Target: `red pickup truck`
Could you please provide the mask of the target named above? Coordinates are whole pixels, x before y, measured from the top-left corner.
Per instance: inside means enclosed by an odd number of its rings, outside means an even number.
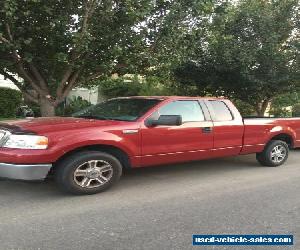
[[[288,157],[289,148],[300,147],[300,118],[284,118],[280,119],[266,118],[253,118],[243,119],[234,105],[228,100],[220,98],[178,97],[153,97],[137,97],[115,98],[88,108],[69,117],[38,118],[14,121],[0,124],[0,177],[4,178],[26,180],[43,180],[49,175],[54,175],[55,180],[63,190],[76,194],[93,194],[105,190],[117,182],[121,175],[123,168],[133,168],[221,157],[256,153],[258,162],[266,166],[276,167],[284,163]]]

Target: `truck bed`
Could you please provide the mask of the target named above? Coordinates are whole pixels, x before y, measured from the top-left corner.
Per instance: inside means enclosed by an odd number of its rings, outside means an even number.
[[[247,145],[255,145],[259,147],[264,145],[271,139],[270,136],[278,131],[285,131],[284,136],[289,136],[291,140],[290,147],[295,148],[300,147],[300,140],[299,136],[300,132],[300,118],[297,117],[287,118],[259,117],[244,117],[243,119],[245,127],[244,140],[244,146],[247,147]],[[283,134],[276,134],[277,137],[283,136]]]

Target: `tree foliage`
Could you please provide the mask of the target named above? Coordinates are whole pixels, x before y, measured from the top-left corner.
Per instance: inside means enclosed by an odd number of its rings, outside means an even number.
[[[175,95],[176,93],[169,82],[164,81],[162,78],[154,76],[150,76],[142,78],[136,75],[130,77],[126,76],[113,79],[114,78],[109,78],[98,80],[93,84],[99,85],[99,92],[106,98],[110,98],[126,96],[145,96],[158,95],[156,96],[165,95]]]
[[[54,110],[65,98],[72,88],[103,76],[108,76],[114,73],[123,74],[128,73],[144,73],[154,65],[159,68],[159,63],[163,58],[166,60],[179,53],[174,50],[184,40],[190,25],[189,20],[209,12],[213,1],[187,0],[174,1],[152,0],[49,0],[5,0],[0,2],[0,73],[12,81],[21,89],[23,94],[27,99],[41,106],[42,115],[54,115]]]
[[[290,93],[289,93],[277,96],[278,97],[274,97],[271,103],[269,113],[271,116],[278,117],[289,117],[293,116],[291,107],[298,103],[299,103],[299,93],[295,91]]]
[[[182,85],[195,86],[195,92],[202,94],[210,94],[229,97],[240,100],[251,105],[256,111],[258,115],[263,115],[269,102],[277,95],[293,91],[300,82],[300,57],[299,53],[300,43],[299,0],[276,0],[272,1],[258,0],[242,0],[234,3],[226,2],[220,5],[211,18],[211,23],[203,35],[203,31],[200,38],[196,32],[193,38],[195,45],[188,60],[174,71]]]
[[[300,117],[300,103],[298,103],[294,105],[292,109],[292,113],[293,117]]]

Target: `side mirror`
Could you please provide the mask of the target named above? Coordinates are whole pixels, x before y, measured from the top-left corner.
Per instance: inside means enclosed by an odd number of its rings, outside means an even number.
[[[173,126],[178,126],[182,124],[182,117],[179,115],[160,115],[158,119],[156,120],[149,118],[146,122],[146,126],[151,127],[160,125]]]

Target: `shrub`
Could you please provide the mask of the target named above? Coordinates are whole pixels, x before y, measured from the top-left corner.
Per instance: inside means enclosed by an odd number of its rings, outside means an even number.
[[[27,105],[32,109],[32,110],[34,114],[35,117],[41,117],[40,106],[37,104],[33,104],[31,103]]]
[[[16,113],[17,107],[21,104],[22,100],[22,96],[21,92],[18,91],[13,89],[7,88],[2,88],[1,86],[0,91],[0,117],[5,118],[11,118],[16,116]]]
[[[269,113],[271,116],[278,117],[291,117],[292,115],[292,111],[289,107],[293,106],[294,104],[299,102],[299,93],[295,92],[290,92],[292,93],[283,94],[278,96],[273,99],[271,105]]]
[[[97,85],[99,85],[99,90],[102,95],[109,99],[110,98],[128,96],[134,96],[139,95],[140,89],[141,91],[142,86],[139,81],[135,79],[132,82],[132,79],[127,79],[120,77],[121,78],[113,79],[109,78],[98,82]]]
[[[281,108],[271,107],[270,111],[269,112],[270,115],[274,117],[283,118],[292,117],[292,112],[287,108]]]
[[[99,90],[102,95],[107,98],[110,98],[126,96],[136,96],[143,95],[141,96],[162,95],[176,95],[174,88],[171,88],[170,84],[157,77],[147,77],[141,78],[136,75],[131,77],[120,77],[115,79],[109,78],[96,81],[92,84],[99,86]]]
[[[56,111],[56,114],[59,116],[69,116],[76,112],[77,112],[90,106],[91,106],[91,103],[88,101],[81,98],[83,97],[77,96],[79,97],[75,97],[69,101],[68,105],[63,106],[63,105],[59,107]]]
[[[300,117],[300,103],[295,104],[292,108],[292,116],[295,117]]]

